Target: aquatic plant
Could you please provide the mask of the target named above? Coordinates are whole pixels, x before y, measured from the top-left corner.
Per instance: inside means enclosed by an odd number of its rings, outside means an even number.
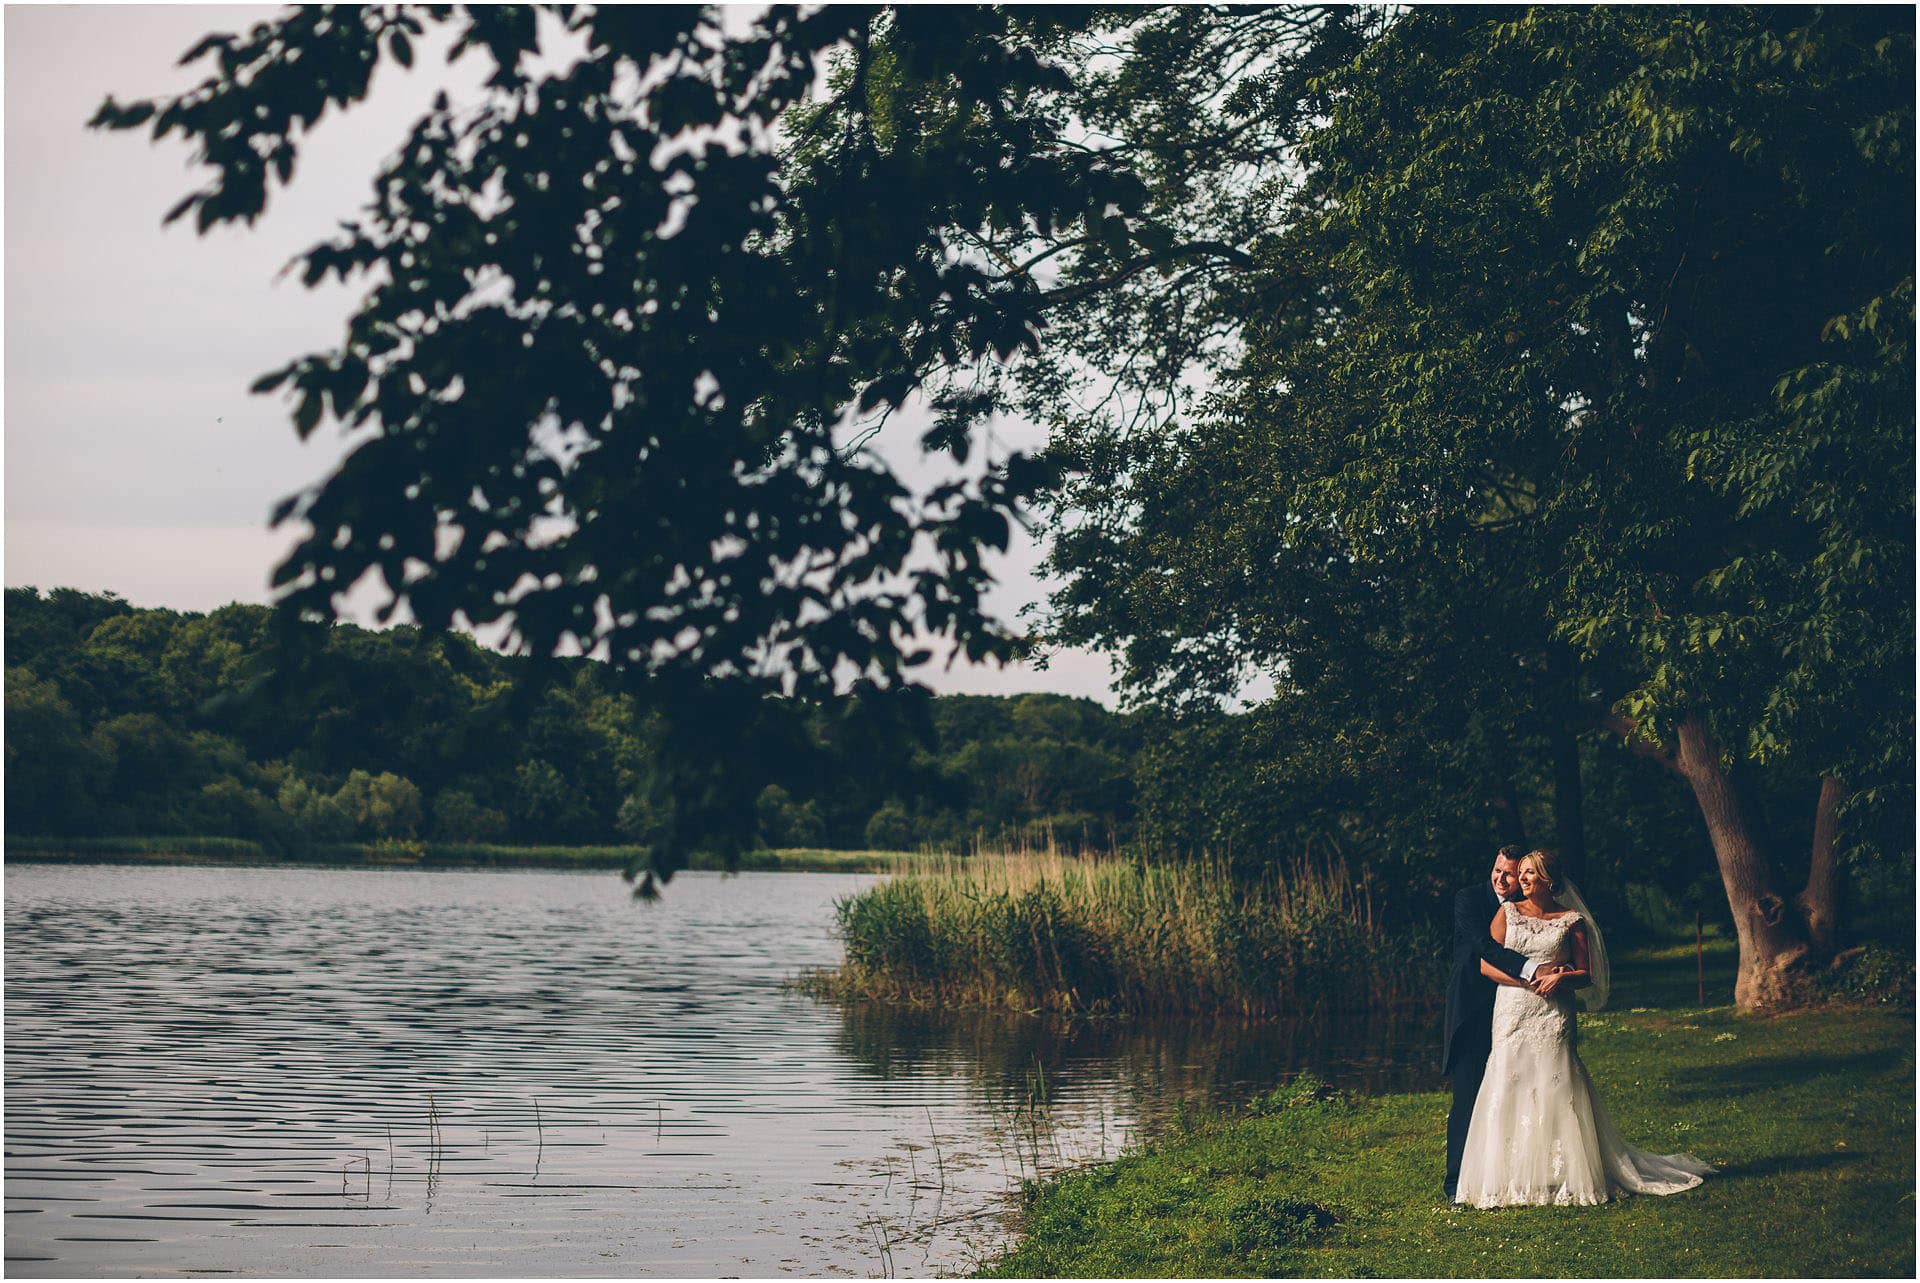
[[[134,836],[51,836],[9,835],[5,840],[5,853],[10,858],[50,857],[87,858],[158,856],[265,860],[270,856],[263,844],[252,840],[219,836],[175,835]]]
[[[1080,1012],[1217,1012],[1253,1016],[1295,1014],[1321,1007],[1390,1005],[1431,997],[1438,943],[1424,927],[1382,928],[1367,886],[1338,861],[1303,862],[1255,881],[1233,878],[1221,862],[1148,863],[1029,851],[927,859],[926,864],[836,902],[837,928],[845,946],[845,964],[804,982],[814,992],[940,1005],[978,1005]]]

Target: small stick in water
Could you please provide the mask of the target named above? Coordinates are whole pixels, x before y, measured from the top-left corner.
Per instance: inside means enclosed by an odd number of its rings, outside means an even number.
[[[931,1115],[930,1107],[926,1107],[926,1113],[928,1121],[941,1182],[941,1188],[944,1189],[946,1182],[943,1157],[939,1146],[937,1134]]]

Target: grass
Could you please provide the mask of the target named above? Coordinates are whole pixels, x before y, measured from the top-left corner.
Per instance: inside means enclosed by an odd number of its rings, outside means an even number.
[[[4,853],[8,861],[48,862],[127,861],[166,864],[484,868],[498,867],[620,870],[643,849],[624,845],[526,845],[420,842],[326,844],[301,855],[277,856],[253,840],[172,835],[80,838],[8,837]],[[865,850],[851,851],[798,848],[749,852],[734,866],[741,871],[849,872],[892,872],[929,858],[920,853]],[[698,855],[688,867],[710,871],[726,868],[718,856]]]
[[[1630,1198],[1596,1208],[1451,1210],[1440,1202],[1447,1098],[1441,1091],[1350,1100],[1302,1078],[1235,1114],[1190,1124],[1121,1159],[1029,1187],[1022,1242],[985,1273],[1005,1277],[1164,1276],[1913,1276],[1915,1261],[1915,1027],[1912,1005],[1833,1004],[1767,1020],[1737,1016],[1729,1006],[1695,1008],[1691,942],[1683,957],[1642,952],[1616,960],[1616,995],[1639,1005],[1582,1020],[1581,1054],[1628,1141],[1661,1152],[1690,1151],[1722,1169],[1697,1190],[1664,1198]],[[1730,990],[1731,946],[1710,945],[1709,994]]]
[[[1216,1013],[1252,1016],[1299,1013],[1320,1007],[1392,1004],[1430,995],[1432,967],[1424,964],[1434,944],[1421,930],[1381,931],[1364,888],[1337,866],[1303,866],[1256,884],[1236,883],[1219,864],[1152,865],[1030,852],[929,858],[917,868],[839,901],[836,922],[847,953],[843,967],[811,976],[803,986],[824,995],[946,1007],[967,1006],[1086,1013]]]
[[[21,837],[9,835],[5,840],[5,859],[41,861],[124,858],[141,860],[190,862],[239,861],[264,861],[271,858],[260,843],[244,839],[209,836]]]
[[[870,873],[891,873],[913,868],[933,858],[926,853],[882,850],[836,850],[813,848],[786,848],[751,852],[742,857],[738,867],[743,870]],[[694,863],[695,868],[721,868],[717,859]]]

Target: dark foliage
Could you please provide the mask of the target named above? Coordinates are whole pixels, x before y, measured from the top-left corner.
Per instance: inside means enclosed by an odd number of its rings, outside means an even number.
[[[421,626],[422,657],[454,623],[504,622],[538,673],[586,671],[553,655],[597,654],[614,681],[576,698],[632,699],[647,710],[645,773],[555,789],[580,723],[539,726],[519,693],[488,707],[535,745],[500,814],[566,831],[609,805],[665,877],[697,842],[736,851],[760,828],[847,833],[811,765],[867,764],[861,835],[897,841],[954,828],[944,771],[898,745],[938,742],[911,672],[937,649],[1007,657],[1025,643],[983,609],[987,556],[1042,497],[1054,513],[1052,637],[1118,653],[1128,697],[1161,713],[1138,771],[1144,825],[1164,848],[1231,848],[1245,864],[1318,842],[1442,882],[1491,834],[1554,843],[1582,874],[1694,885],[1702,819],[1742,943],[1742,1005],[1767,1006],[1784,970],[1833,952],[1837,887],[1912,884],[1913,14],[1894,8],[769,7],[730,25],[716,7],[308,6],[189,51],[209,77],[182,97],[101,107],[96,125],[184,137],[210,179],[175,208],[205,229],[258,216],[322,115],[360,100],[381,65],[411,66],[421,36],[492,61],[477,101],[433,104],[338,237],[297,260],[302,277],[368,286],[338,344],[267,375],[303,437],[329,421],[357,435],[335,474],[276,513],[308,528],[278,578],[287,619],[325,619],[369,575]],[[970,736],[960,777],[1019,800],[998,818],[1114,840],[1125,814],[1108,746],[1019,726]],[[125,688],[128,761],[178,759],[131,621],[68,686],[21,685],[20,699],[55,735]],[[921,443],[952,478],[919,490],[862,444],[901,410],[926,416]],[[989,452],[992,416],[1017,409],[1054,429],[1043,458]],[[1701,820],[1679,823],[1673,781],[1648,785],[1616,748],[1684,776]],[[1255,675],[1280,693],[1251,718],[1217,711]],[[401,789],[372,776],[362,811],[408,815]],[[77,775],[122,768],[76,753]]]
[[[662,755],[693,752],[656,712],[617,692],[607,665],[580,658],[535,674],[530,660],[493,653],[460,634],[428,635],[415,628],[321,627],[289,655],[266,607],[232,605],[207,615],[135,609],[113,596],[7,589],[7,831],[43,837],[188,834],[247,838],[283,851],[354,839],[593,844],[654,841],[672,818],[688,773],[661,770]],[[887,848],[1010,842],[1112,847],[1131,833],[1133,734],[1126,722],[1087,700],[1031,695],[926,700],[914,728],[900,729],[855,698],[814,703],[763,696],[740,704],[755,762],[727,763],[704,778],[760,844],[863,848],[878,829]]]

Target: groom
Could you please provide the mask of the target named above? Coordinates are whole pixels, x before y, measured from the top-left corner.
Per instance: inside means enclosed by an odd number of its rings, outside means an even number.
[[[1442,1069],[1452,1080],[1453,1098],[1448,1120],[1445,1198],[1450,1205],[1454,1199],[1465,1141],[1491,1048],[1493,1004],[1497,986],[1481,975],[1479,963],[1483,958],[1499,971],[1532,983],[1538,963],[1495,942],[1488,929],[1501,902],[1520,899],[1518,875],[1525,848],[1508,844],[1497,851],[1488,883],[1462,889],[1455,897],[1451,968],[1447,991]]]

